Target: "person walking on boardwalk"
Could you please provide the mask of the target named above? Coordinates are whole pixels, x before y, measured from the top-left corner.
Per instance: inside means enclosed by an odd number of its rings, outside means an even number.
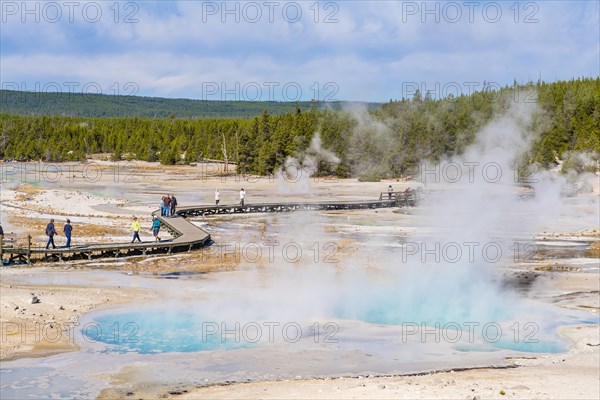
[[[72,229],[73,229],[69,218],[68,220],[67,218],[66,223],[63,228],[63,231],[67,240],[66,243],[65,248],[70,248],[71,240]]]
[[[218,206],[220,201],[220,194],[219,189],[216,189],[215,192],[215,200],[216,206]]]
[[[141,229],[141,225],[137,218],[138,217],[133,216],[133,221],[131,225],[131,231],[133,231],[133,239],[131,243],[134,243],[136,239],[140,242],[142,242],[139,235]]]
[[[171,211],[171,198],[169,194],[166,198],[165,196],[165,217],[169,218]]]
[[[159,233],[161,225],[160,219],[155,215],[153,217],[152,229],[154,237],[156,242],[160,242]]]
[[[46,235],[48,236],[48,240],[47,244],[45,248],[48,249],[50,245],[51,243],[52,245],[54,250],[56,247],[54,243],[54,237],[57,233],[55,229],[54,223],[54,219],[51,219],[49,224],[47,225],[46,230]]]
[[[388,188],[388,200],[390,201],[392,200],[392,196],[393,190],[392,185],[389,185]]]
[[[242,188],[240,191],[240,204],[243,208],[244,205],[245,199],[245,190]]]
[[[176,212],[176,208],[178,203],[176,197],[173,195],[171,195],[171,207],[170,216],[174,216]]]
[[[165,196],[162,196],[161,200],[160,205],[161,216],[165,217]]]

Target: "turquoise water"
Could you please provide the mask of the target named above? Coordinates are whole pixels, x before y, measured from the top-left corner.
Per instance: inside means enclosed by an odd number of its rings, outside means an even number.
[[[178,312],[168,309],[157,308],[152,310],[97,315],[94,319],[83,326],[82,331],[85,340],[89,342],[99,342],[107,345],[100,352],[107,353],[121,353],[132,352],[140,354],[170,353],[175,352],[183,353],[235,349],[258,346],[265,342],[266,331],[263,325],[262,335],[249,324],[224,323],[200,316],[192,310]],[[587,324],[598,324],[600,318],[571,310],[564,310],[564,314],[520,321],[488,322],[470,323],[475,325],[470,328],[467,322],[422,323],[404,322],[398,319],[391,321],[383,314],[377,312],[367,318],[369,323],[380,333],[385,331],[385,326],[401,327],[407,335],[397,334],[397,337],[388,337],[391,347],[408,338],[404,345],[430,344],[434,346],[439,342],[450,341],[453,349],[463,352],[485,352],[505,350],[533,353],[555,353],[567,351],[570,343],[557,333],[557,328],[562,325]],[[440,334],[438,340],[433,333],[435,327]]]
[[[500,301],[491,301],[487,299],[474,300],[478,297],[470,294],[465,290],[454,291],[439,287],[437,293],[421,291],[406,296],[399,292],[384,288],[377,294],[370,293],[371,301],[365,298],[349,307],[342,303],[334,309],[336,316],[342,319],[355,319],[376,325],[401,326],[409,339],[434,344],[445,340],[453,344],[453,348],[460,351],[487,351],[508,350],[532,353],[557,353],[567,351],[571,343],[559,335],[557,331],[558,327],[566,325],[600,324],[600,317],[585,312],[569,309],[559,308],[522,298],[515,302],[510,301],[507,294],[491,294],[491,298],[503,299]],[[435,331],[440,332],[439,339],[435,339]]]
[[[233,335],[221,334],[220,325],[202,318],[195,313],[187,311],[167,314],[165,310],[156,309],[152,312],[130,312],[115,314],[106,314],[98,316],[91,322],[84,325],[81,332],[87,342],[100,342],[109,345],[101,352],[116,353],[134,352],[140,354],[147,354],[171,352],[191,352],[233,349],[237,348],[248,347],[253,344]]]

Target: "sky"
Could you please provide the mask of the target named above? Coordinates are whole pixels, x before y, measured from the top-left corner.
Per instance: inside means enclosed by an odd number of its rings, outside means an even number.
[[[429,1],[122,1],[2,1],[0,5],[0,79],[3,89],[54,92],[97,93],[211,100],[245,100],[276,101],[321,100],[384,101],[411,97],[417,89],[436,98],[469,93],[484,87],[498,87],[542,79],[547,82],[600,75],[600,1]]]

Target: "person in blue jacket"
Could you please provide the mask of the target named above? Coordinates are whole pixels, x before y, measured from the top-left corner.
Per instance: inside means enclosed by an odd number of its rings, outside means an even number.
[[[70,248],[71,240],[71,236],[73,227],[72,227],[70,219],[67,219],[66,222],[68,222],[64,225],[63,230],[64,233],[67,240],[66,243],[65,247],[68,248]]]
[[[153,220],[152,227],[153,234],[156,242],[160,242],[159,232],[160,230],[161,224],[160,220],[157,216],[153,216]]]
[[[46,235],[48,236],[48,240],[47,244],[45,248],[48,249],[51,243],[54,249],[56,248],[56,247],[54,243],[54,237],[57,233],[54,226],[54,219],[51,219],[49,224],[47,225],[46,230]]]

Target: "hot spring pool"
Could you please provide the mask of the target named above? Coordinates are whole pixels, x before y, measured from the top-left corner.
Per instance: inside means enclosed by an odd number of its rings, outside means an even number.
[[[130,311],[99,315],[82,327],[81,331],[83,339],[87,342],[98,342],[108,345],[102,352],[117,353],[134,352],[140,354],[150,354],[168,352],[189,352],[225,350],[251,346],[251,342],[238,340],[234,337],[223,336],[214,334],[214,324],[207,319],[189,311],[185,311],[174,314],[161,309],[157,309],[152,312],[142,312]]]
[[[159,305],[141,310],[126,310],[119,312],[105,312],[93,314],[81,327],[82,339],[88,343],[94,343],[102,353],[134,353],[141,354],[205,352],[252,348],[271,345],[282,345],[300,347],[302,343],[316,343],[334,350],[343,347],[368,349],[370,342],[377,343],[376,347],[394,349],[401,348],[405,351],[412,348],[419,349],[424,346],[433,349],[437,347],[462,352],[491,352],[503,350],[532,353],[556,353],[568,350],[569,342],[556,333],[560,325],[599,324],[599,318],[570,310],[565,310],[549,319],[497,322],[490,321],[472,322],[458,322],[448,321],[425,323],[406,322],[414,319],[389,318],[389,314],[375,313],[367,316],[361,321],[340,319],[339,316],[329,321],[225,321],[194,311],[201,309],[199,304],[177,312]],[[361,324],[362,333],[356,331],[355,323]]]

